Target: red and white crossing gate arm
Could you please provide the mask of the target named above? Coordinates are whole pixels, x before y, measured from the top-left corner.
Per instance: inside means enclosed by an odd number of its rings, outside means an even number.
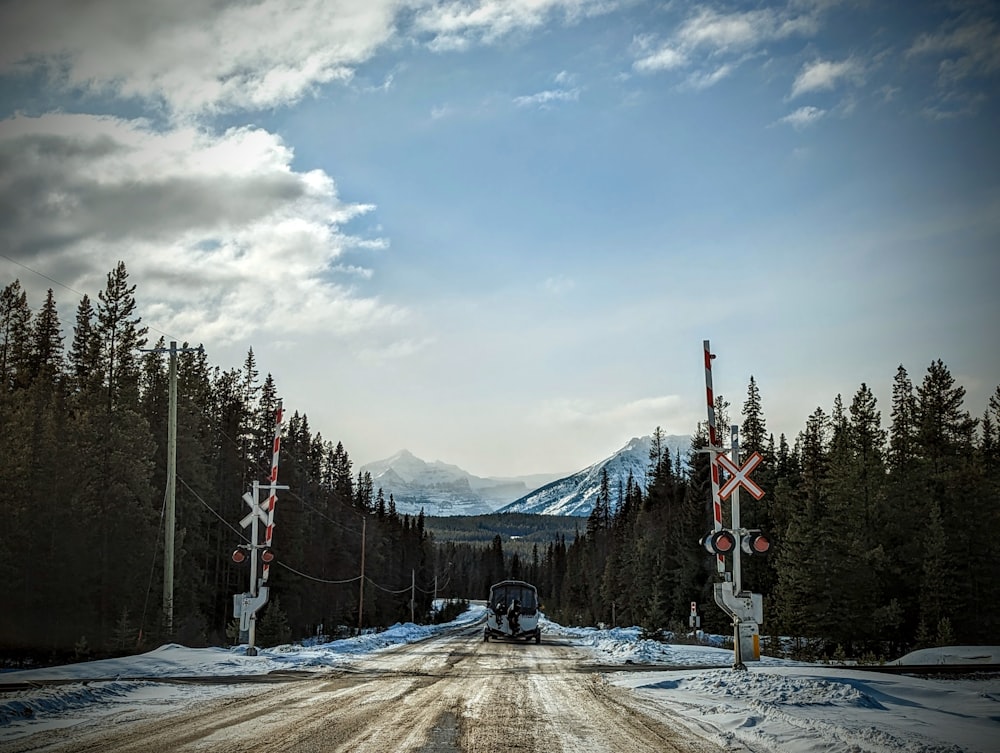
[[[714,531],[721,531],[723,526],[722,505],[719,495],[720,489],[720,483],[717,459],[723,456],[719,451],[720,446],[718,442],[715,412],[711,362],[714,357],[711,353],[709,340],[703,340],[709,436],[709,450],[711,473],[714,522]],[[717,569],[720,574],[725,572],[725,556],[720,554],[717,557]]]
[[[267,521],[265,537],[265,548],[269,549],[271,547],[274,524],[274,515],[276,503],[277,476],[280,446],[280,439],[283,413],[282,408],[282,401],[279,400],[275,411],[275,429],[274,434],[269,496],[266,510],[267,514]],[[270,566],[269,562],[263,562],[262,582],[266,583],[268,579]]]

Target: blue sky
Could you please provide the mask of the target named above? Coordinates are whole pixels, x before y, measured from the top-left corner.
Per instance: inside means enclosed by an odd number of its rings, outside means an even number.
[[[942,358],[968,392],[967,409],[980,416],[999,381],[1000,151],[997,145],[1000,17],[988,2],[881,3],[820,0],[758,3],[573,0],[385,0],[201,2],[7,2],[0,11],[0,202],[4,217],[0,276],[20,279],[39,307],[50,278],[68,331],[81,290],[95,296],[116,260],[125,260],[152,335],[204,343],[214,364],[237,367],[252,345],[262,371],[273,373],[288,407],[308,414],[314,431],[343,442],[357,465],[407,449],[487,476],[574,471],[660,425],[669,433],[690,433],[705,416],[701,340],[716,350],[716,388],[740,410],[751,374],[759,383],[768,427],[793,439],[813,410],[868,383],[878,395],[886,424],[892,377],[901,362],[918,383],[931,360]]]

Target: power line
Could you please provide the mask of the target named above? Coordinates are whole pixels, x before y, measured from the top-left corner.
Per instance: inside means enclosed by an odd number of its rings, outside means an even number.
[[[81,292],[70,286],[16,260],[5,254],[0,251],[0,257],[59,286],[76,294],[82,297],[85,296],[93,300],[96,298],[88,293]],[[178,340],[182,339],[165,332],[151,325],[147,324],[147,328],[162,335],[167,338]],[[65,321],[68,323],[73,321],[66,316]],[[64,319],[61,315],[59,319]]]
[[[361,531],[351,528],[330,517],[309,503],[303,498],[293,492],[290,489],[285,492],[290,496],[297,500],[304,506],[311,510],[320,517],[329,522],[339,527],[348,532],[361,536]]]
[[[240,531],[233,526],[206,501],[191,488],[184,479],[178,477],[178,479],[185,488],[204,506],[210,511],[230,529],[246,542],[250,540]],[[277,559],[275,559],[276,564],[280,565],[284,568],[300,576],[317,582],[336,585],[352,583],[361,579],[361,575],[345,580],[334,580],[321,578],[304,573]]]
[[[280,559],[276,559],[275,563],[295,574],[310,580],[326,584],[341,585],[359,581],[362,577],[361,574],[352,578],[344,580],[332,580],[315,577],[299,571],[284,563]]]
[[[410,591],[411,590],[410,586],[400,590],[392,590],[385,587],[381,585],[376,583],[366,576],[365,575],[365,580],[377,588],[385,592],[396,595],[402,594]]]
[[[233,526],[220,514],[189,486],[184,479],[178,476],[178,479],[185,488],[204,506],[210,511],[225,525],[245,542],[250,544],[250,542],[243,532],[237,529]]]
[[[75,289],[70,286],[63,283],[4,254],[0,251],[0,257],[1,257],[57,285],[81,296],[87,295],[89,298],[89,294],[84,293]]]

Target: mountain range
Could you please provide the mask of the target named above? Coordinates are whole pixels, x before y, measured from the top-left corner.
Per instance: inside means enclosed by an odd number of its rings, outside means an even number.
[[[539,474],[516,477],[478,477],[454,465],[438,461],[429,462],[421,459],[404,449],[389,458],[365,464],[359,470],[371,473],[374,489],[382,489],[386,499],[392,494],[398,513],[416,515],[422,508],[426,515],[437,516],[476,515],[489,514],[560,476],[562,474]]]
[[[398,513],[416,515],[422,510],[430,516],[482,515],[497,512],[516,512],[553,515],[586,516],[590,514],[600,487],[601,470],[607,468],[615,504],[619,482],[624,486],[630,471],[635,481],[644,487],[651,443],[651,436],[632,439],[621,449],[609,457],[568,476],[560,474],[540,474],[516,477],[477,477],[456,466],[439,461],[426,462],[405,449],[386,459],[366,464],[360,470],[370,472],[375,489],[381,488],[386,498],[392,494]],[[667,435],[664,439],[672,457],[684,456],[690,447],[691,436]]]

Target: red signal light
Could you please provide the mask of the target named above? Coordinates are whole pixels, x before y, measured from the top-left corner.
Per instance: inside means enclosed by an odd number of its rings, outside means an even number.
[[[724,555],[729,554],[735,550],[736,546],[736,540],[732,532],[726,529],[722,529],[705,535],[701,541],[704,548],[711,554],[719,554]]]
[[[746,553],[750,555],[763,555],[768,553],[773,545],[770,540],[761,530],[750,530],[742,537],[741,544],[741,549]]]

